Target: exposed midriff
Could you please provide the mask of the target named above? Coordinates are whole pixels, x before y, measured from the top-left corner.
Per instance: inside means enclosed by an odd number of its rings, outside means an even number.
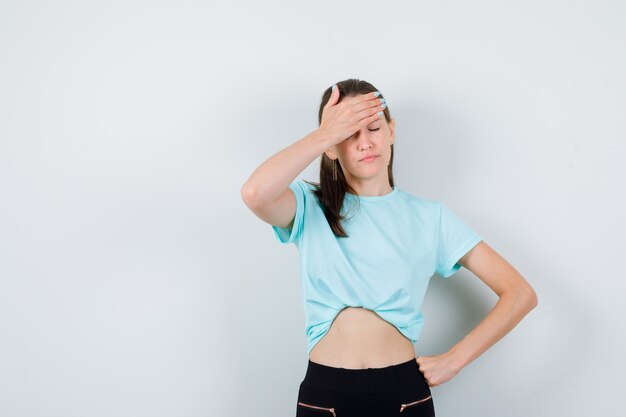
[[[415,357],[414,345],[393,325],[383,319],[373,311],[362,307],[347,307],[340,311],[333,321],[327,333],[318,341],[309,354],[310,361],[329,366],[353,369],[380,368],[405,362]]]

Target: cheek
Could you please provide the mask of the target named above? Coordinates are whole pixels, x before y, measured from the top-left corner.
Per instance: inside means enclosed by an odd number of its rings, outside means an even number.
[[[347,143],[345,144],[342,143],[337,149],[338,155],[344,159],[349,159],[352,155],[351,156],[352,151]]]

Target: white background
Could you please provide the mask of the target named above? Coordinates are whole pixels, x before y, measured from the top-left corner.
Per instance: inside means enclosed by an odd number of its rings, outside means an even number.
[[[621,388],[625,371],[624,280],[625,185],[626,7],[620,1],[486,1],[338,2],[66,1],[4,1],[0,2],[0,417],[295,416],[297,391],[306,367],[306,346],[296,247],[279,245],[270,227],[249,211],[240,198],[240,187],[259,163],[316,128],[320,96],[330,84],[350,77],[368,80],[385,95],[396,124],[395,184],[412,194],[445,202],[526,277],[538,293],[539,305],[513,331],[448,382],[432,389],[438,417],[624,416],[626,401]],[[474,327],[495,303],[495,294],[463,268],[447,281],[433,277],[424,307],[426,323],[415,355],[442,353]],[[316,181],[319,163],[316,159],[301,176]]]

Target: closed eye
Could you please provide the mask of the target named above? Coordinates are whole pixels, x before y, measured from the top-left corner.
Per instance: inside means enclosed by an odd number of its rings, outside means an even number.
[[[375,128],[377,129],[367,129],[370,131],[377,131],[381,129],[379,128]],[[355,136],[353,135],[349,137],[344,140],[347,140],[351,138]]]

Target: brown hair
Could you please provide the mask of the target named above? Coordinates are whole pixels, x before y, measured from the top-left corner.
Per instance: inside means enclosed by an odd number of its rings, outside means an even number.
[[[345,195],[348,190],[351,194],[359,195],[347,182],[338,159],[332,160],[324,152],[321,156],[320,175],[320,183],[305,181],[316,188],[313,192],[320,202],[326,218],[335,236],[340,237],[348,237],[340,222],[345,216],[340,215]],[[336,83],[340,96],[338,102],[341,102],[342,98],[378,91],[373,85],[366,81],[350,78]],[[323,109],[330,98],[333,89],[329,87],[323,94],[318,113],[318,125],[321,125]],[[391,143],[391,155],[388,167],[389,186],[394,187],[393,166],[394,147]],[[387,124],[392,120],[388,106],[383,111]],[[335,166],[337,179],[333,181],[333,163]],[[384,97],[381,92],[380,98]]]

